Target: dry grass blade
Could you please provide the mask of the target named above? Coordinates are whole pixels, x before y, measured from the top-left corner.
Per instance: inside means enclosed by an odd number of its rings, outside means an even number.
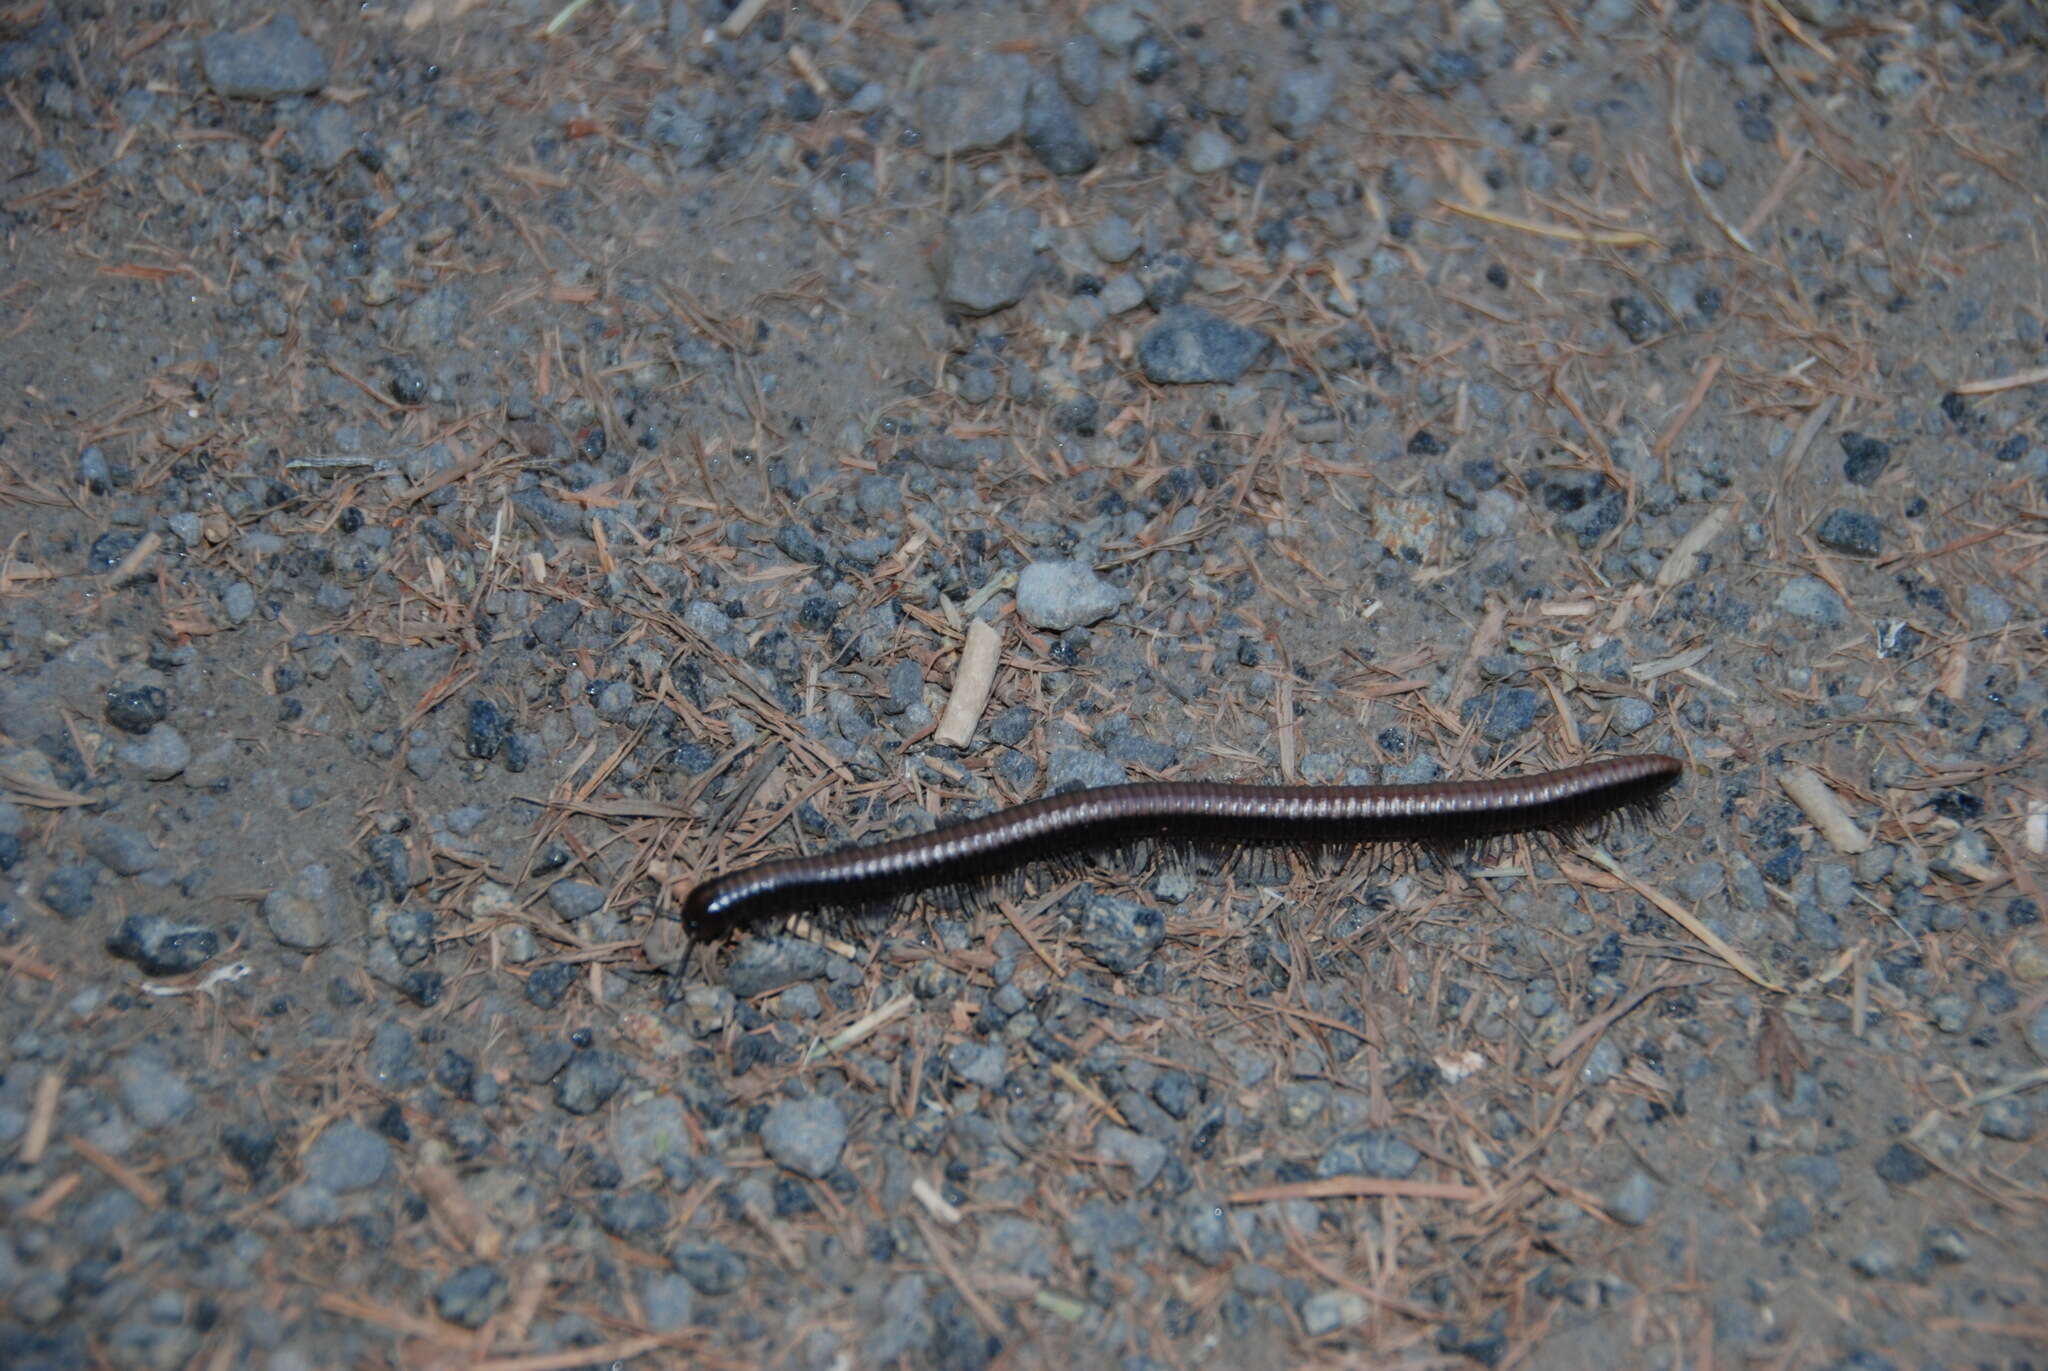
[[[1649,234],[1634,230],[1582,229],[1569,226],[1544,223],[1440,199],[1437,204],[1452,213],[1533,235],[1562,241],[1609,246],[1652,246],[1656,240]]]
[[[1784,986],[1764,972],[1676,901],[1631,876],[1610,856],[1597,848],[1581,847],[1580,854],[1649,901],[1677,922],[1730,967],[1754,983],[1767,989],[1783,992]],[[1571,874],[1570,864],[1566,864],[1567,874]]]

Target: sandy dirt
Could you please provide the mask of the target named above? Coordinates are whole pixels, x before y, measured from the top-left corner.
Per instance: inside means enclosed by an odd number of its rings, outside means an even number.
[[[2048,1091],[2048,700],[2043,587],[2048,531],[2048,51],[2038,5],[1820,1],[1371,4],[521,3],[77,5],[15,0],[0,21],[0,1364],[26,1368],[1115,1367],[2026,1367],[2048,1358]],[[1642,751],[1680,757],[1686,774],[1650,820],[1452,854],[1114,853],[689,947],[678,914],[693,881],[759,860],[896,837],[1071,787],[1165,778],[1392,785],[1506,775]],[[935,736],[976,620],[1000,640],[990,697],[964,745]]]

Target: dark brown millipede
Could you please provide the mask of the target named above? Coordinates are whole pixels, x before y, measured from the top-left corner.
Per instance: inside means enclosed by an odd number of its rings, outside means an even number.
[[[940,886],[964,885],[1003,875],[1031,861],[1068,858],[1150,840],[1221,847],[1368,848],[1400,844],[1449,849],[1500,835],[1536,831],[1565,832],[1595,824],[1614,814],[1646,811],[1683,771],[1679,759],[1656,754],[1618,757],[1520,777],[1376,786],[1276,786],[1187,781],[1145,782],[1078,790],[1024,803],[918,835],[815,855],[766,861],[700,881],[686,895],[681,912],[686,934],[694,940],[716,940],[763,921],[823,909],[857,908]]]

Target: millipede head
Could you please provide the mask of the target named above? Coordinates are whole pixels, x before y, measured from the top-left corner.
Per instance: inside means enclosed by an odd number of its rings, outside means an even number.
[[[693,943],[708,943],[721,941],[733,931],[732,922],[719,896],[718,882],[707,878],[693,886],[683,900],[680,915],[685,937]]]

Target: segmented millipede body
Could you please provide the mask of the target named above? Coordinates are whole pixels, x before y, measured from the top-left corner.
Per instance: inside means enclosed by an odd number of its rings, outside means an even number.
[[[1029,862],[1062,859],[1148,841],[1218,847],[1370,848],[1404,845],[1451,849],[1500,835],[1535,831],[1571,832],[1620,813],[1645,812],[1683,772],[1676,757],[1651,754],[1617,757],[1520,777],[1376,786],[1277,786],[1188,781],[1144,782],[1077,790],[1032,801],[913,836],[809,856],[766,861],[702,880],[686,895],[681,912],[686,933],[695,940],[714,940],[771,919],[823,909],[860,907],[940,886],[969,885],[1008,873]]]

